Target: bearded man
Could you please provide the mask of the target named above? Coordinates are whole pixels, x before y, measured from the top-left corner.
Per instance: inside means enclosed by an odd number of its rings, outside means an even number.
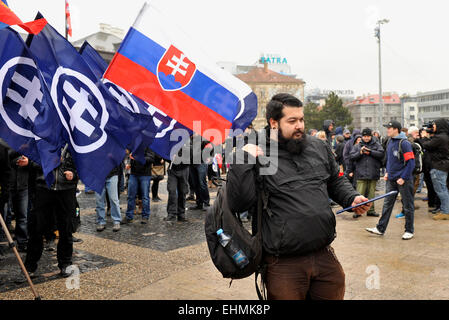
[[[339,176],[339,168],[329,145],[325,142],[305,134],[304,111],[300,100],[289,94],[277,94],[268,104],[266,110],[268,143],[277,145],[278,149],[270,147],[272,154],[264,155],[263,149],[256,145],[248,144],[243,147],[244,154],[248,164],[232,164],[227,178],[226,190],[230,208],[235,212],[243,212],[251,209],[256,203],[257,197],[256,178],[253,164],[257,157],[269,156],[270,164],[277,167],[274,174],[264,176],[264,185],[269,197],[267,214],[262,217],[262,231],[264,259],[267,268],[264,277],[269,299],[330,299],[339,300],[344,298],[345,286],[345,275],[331,245],[336,236],[336,219],[327,199],[331,198],[343,207],[353,206],[368,200],[355,191],[347,179]],[[371,207],[369,205],[355,209],[356,214],[363,214]]]

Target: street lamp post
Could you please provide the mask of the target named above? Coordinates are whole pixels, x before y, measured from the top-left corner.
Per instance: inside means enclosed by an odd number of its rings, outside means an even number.
[[[379,62],[379,104],[378,125],[378,129],[382,134],[383,125],[383,121],[384,105],[383,101],[382,82],[382,70],[381,49],[381,25],[384,24],[389,23],[389,20],[385,19],[377,21],[377,26],[375,29],[375,36],[378,40],[378,48],[379,52],[378,56]]]

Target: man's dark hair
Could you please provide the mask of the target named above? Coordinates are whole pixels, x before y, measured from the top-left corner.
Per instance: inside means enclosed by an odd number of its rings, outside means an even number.
[[[279,121],[283,116],[283,110],[285,106],[294,107],[302,107],[303,105],[301,101],[293,95],[285,93],[281,93],[272,97],[271,101],[267,104],[266,111],[266,117],[268,125],[271,118],[272,120]]]

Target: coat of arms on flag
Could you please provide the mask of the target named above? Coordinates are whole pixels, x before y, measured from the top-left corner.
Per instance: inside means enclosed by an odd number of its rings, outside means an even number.
[[[158,80],[162,88],[167,91],[175,90],[179,90],[187,86],[190,82],[196,70],[196,65],[188,59],[183,52],[176,48],[172,44],[162,57],[158,64],[157,70],[157,74]]]

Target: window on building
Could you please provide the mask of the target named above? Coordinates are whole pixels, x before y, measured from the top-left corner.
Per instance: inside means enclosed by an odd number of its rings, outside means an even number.
[[[365,122],[371,123],[372,121],[372,117],[366,117],[365,120]]]
[[[410,120],[414,120],[412,121],[416,120],[415,117],[415,115],[410,115]]]
[[[415,107],[414,106],[410,106],[409,110],[411,111],[409,112],[414,112],[415,111]]]

